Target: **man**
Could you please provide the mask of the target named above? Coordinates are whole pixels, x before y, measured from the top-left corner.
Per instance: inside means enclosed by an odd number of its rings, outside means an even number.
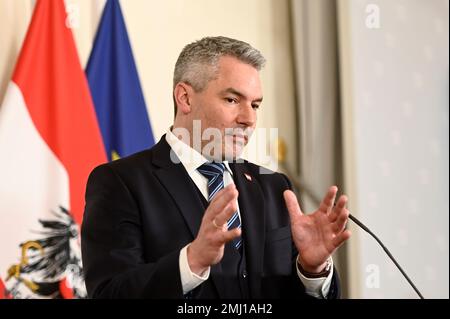
[[[256,123],[256,114],[263,97],[258,73],[265,61],[261,54],[247,43],[224,37],[209,37],[187,45],[180,54],[175,67],[173,95],[176,115],[173,126],[152,149],[98,167],[91,173],[86,190],[86,207],[82,230],[82,251],[87,290],[90,297],[97,298],[287,298],[302,297],[335,298],[339,296],[338,277],[332,265],[331,254],[351,235],[345,228],[348,216],[344,195],[334,205],[337,187],[331,187],[318,210],[311,215],[303,215],[287,178],[280,173],[261,174],[259,166],[238,159]],[[202,138],[196,138],[196,131],[201,133]]]

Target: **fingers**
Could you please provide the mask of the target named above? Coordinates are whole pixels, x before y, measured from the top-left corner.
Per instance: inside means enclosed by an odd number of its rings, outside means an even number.
[[[335,222],[338,217],[346,208],[345,209],[348,200],[347,196],[343,195],[341,196],[340,196],[335,207],[333,208],[331,214],[330,212],[329,218],[331,222]]]
[[[348,199],[346,195],[341,195],[338,200],[335,207],[334,207],[329,215],[329,220],[332,224],[332,232],[337,235],[333,239],[333,244],[336,248],[340,246],[344,241],[348,239],[351,235],[350,231],[345,229],[348,221],[349,214],[350,214],[346,206]]]
[[[338,216],[336,220],[333,224],[333,230],[335,233],[339,233],[343,231],[345,228],[348,220],[349,212],[347,209],[343,209],[341,213]]]
[[[291,220],[297,216],[299,215],[303,215],[299,204],[296,195],[290,190],[285,190],[283,194],[286,205],[287,208],[291,217]]]
[[[237,200],[238,192],[234,184],[232,184],[219,191],[211,202],[205,214],[204,222],[209,229],[208,231],[212,231],[214,241],[220,246],[240,236],[242,232],[240,228],[235,228],[227,231],[227,222],[237,210]]]
[[[337,248],[345,242],[351,236],[351,232],[348,230],[346,230],[342,232],[333,239],[333,245]]]
[[[330,213],[333,207],[337,191],[338,191],[338,188],[335,186],[331,186],[333,187],[330,187],[327,193],[323,199],[320,205],[319,210],[324,213]]]
[[[236,213],[237,209],[237,205],[235,200],[228,204],[225,208],[223,212],[216,216],[211,223],[214,231],[218,237],[216,237],[220,246],[240,236],[242,231],[240,227],[238,227],[228,230],[227,225],[227,221]],[[220,226],[221,224],[221,228],[216,226]]]
[[[233,228],[233,229],[226,231],[222,233],[222,242],[225,243],[229,242],[238,237],[241,236],[241,228]]]
[[[216,219],[216,224],[222,226],[224,219],[217,220],[218,215],[222,213],[228,205],[234,203],[235,205],[238,196],[238,192],[234,184],[231,184],[226,187],[218,192],[210,203],[206,212],[204,218],[212,222],[213,219]]]
[[[228,221],[233,215],[237,210],[237,205],[236,200],[231,200],[225,207],[220,214],[216,215],[216,217],[212,220],[215,220],[216,224],[219,226],[223,225],[226,230],[226,225]]]

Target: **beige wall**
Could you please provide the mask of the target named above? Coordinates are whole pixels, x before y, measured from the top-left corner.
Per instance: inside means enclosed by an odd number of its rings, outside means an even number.
[[[339,0],[341,75],[345,182],[351,212],[372,230],[389,249],[425,298],[449,298],[449,151],[449,93],[448,89],[449,73],[449,0],[410,0],[406,1],[378,0]],[[417,298],[416,294],[378,244],[369,235],[350,222],[353,235],[348,244],[349,250],[350,298]]]
[[[133,48],[151,120],[155,138],[159,138],[172,122],[173,114],[171,91],[173,67],[179,52],[185,44],[208,35],[221,35],[233,37],[249,42],[263,52],[269,62],[262,73],[262,79],[264,91],[264,102],[259,112],[259,127],[279,127],[280,135],[287,140],[289,151],[288,160],[293,163],[295,156],[295,133],[294,94],[290,44],[288,0],[181,0],[161,1],[139,0],[120,1],[121,2]],[[9,80],[30,19],[34,0],[0,0],[0,100],[4,98],[4,91]],[[74,31],[83,67],[88,59],[104,0],[70,0],[65,2],[79,7],[79,26]]]

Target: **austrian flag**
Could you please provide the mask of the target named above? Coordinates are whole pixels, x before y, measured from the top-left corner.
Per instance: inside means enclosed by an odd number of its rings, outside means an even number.
[[[63,0],[37,0],[33,16],[10,83],[0,110],[0,226],[0,298],[81,298],[86,296],[83,278],[79,244],[79,228],[84,208],[84,192],[88,175],[93,168],[107,160],[86,78],[80,64],[71,29],[66,26],[66,12]]]

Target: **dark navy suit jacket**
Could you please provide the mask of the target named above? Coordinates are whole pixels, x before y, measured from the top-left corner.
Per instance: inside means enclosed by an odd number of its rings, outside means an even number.
[[[179,251],[194,239],[198,232],[205,207],[199,192],[181,163],[175,164],[170,159],[170,148],[164,136],[153,148],[119,160],[102,165],[94,169],[87,183],[85,212],[82,227],[82,258],[88,295],[92,298],[183,298],[179,267]],[[297,274],[295,264],[297,253],[291,237],[289,215],[283,199],[283,191],[292,187],[284,175],[277,173],[261,175],[259,166],[246,162],[230,164],[234,181],[239,192],[238,200],[242,222],[248,290],[250,298],[297,298],[308,297]],[[237,298],[227,294],[227,281],[223,279],[221,262],[211,267],[210,277],[196,291],[195,298]],[[337,298],[339,294],[339,282],[336,270],[328,298]]]

